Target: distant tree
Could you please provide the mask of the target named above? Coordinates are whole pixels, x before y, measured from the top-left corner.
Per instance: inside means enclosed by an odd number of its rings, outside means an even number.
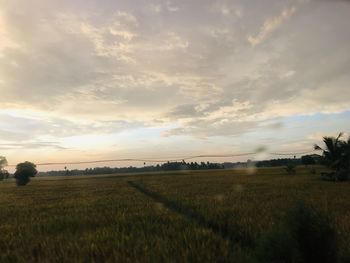
[[[4,167],[8,164],[6,158],[2,156],[0,156],[0,181],[1,181],[6,178],[8,178],[9,175],[7,171],[3,169],[5,168]]]
[[[0,181],[5,180],[3,179],[8,179],[10,175],[8,171],[6,170],[2,170],[0,173]]]
[[[323,137],[323,141],[326,147],[325,148],[315,145],[315,150],[323,150],[323,155],[324,161],[327,166],[333,170],[333,173],[328,174],[328,177],[332,177],[336,181],[340,180],[341,181],[350,180],[350,137],[347,141],[341,140],[343,133],[339,133],[338,137]]]
[[[7,166],[8,163],[6,157],[0,156],[0,169],[2,169],[6,166]]]
[[[302,156],[301,159],[302,164],[308,166],[306,165],[311,165],[315,164],[315,161],[313,157],[309,155],[304,155],[306,156]]]
[[[282,159],[274,159],[261,161],[257,162],[257,167],[274,167],[283,166],[287,166],[292,163],[292,164],[296,165],[300,165],[301,163],[301,159],[297,158],[298,159],[290,158],[284,158]]]
[[[30,180],[30,177],[34,177],[37,174],[36,165],[33,163],[27,161],[22,163],[17,164],[16,169],[14,176],[15,177],[17,186],[23,186],[27,184]]]

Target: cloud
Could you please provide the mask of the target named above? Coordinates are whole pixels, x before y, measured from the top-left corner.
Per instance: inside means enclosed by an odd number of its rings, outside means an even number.
[[[131,52],[132,46],[130,43],[137,35],[135,29],[139,26],[136,18],[130,13],[119,11],[117,11],[104,21],[103,25],[95,26],[89,21],[73,14],[68,14],[64,13],[58,14],[55,23],[59,26],[61,30],[65,31],[69,34],[77,35],[79,37],[85,38],[93,44],[96,56],[108,57],[112,57],[118,60],[129,62],[133,60],[133,59],[127,55]]]
[[[185,135],[189,135],[193,136],[197,138],[206,139],[212,136],[237,136],[255,129],[259,126],[257,122],[248,122],[244,121],[242,122],[234,121],[229,119],[221,118],[217,118],[219,119],[209,121],[205,120],[199,120],[191,121],[187,123],[183,127],[179,127],[172,129],[166,131],[162,133],[162,136],[167,137],[172,136]]]
[[[188,149],[201,137],[213,142],[219,137],[225,138],[220,145],[228,144],[232,136],[244,137],[257,131],[273,130],[271,123],[280,122],[291,117],[325,113],[335,115],[349,109],[350,97],[348,90],[350,63],[348,30],[350,5],[344,1],[336,4],[325,1],[228,1],[222,0],[152,1],[146,6],[142,0],[120,1],[103,0],[99,1],[50,1],[34,0],[29,2],[0,0],[0,84],[1,98],[0,127],[1,143],[9,145],[54,142],[60,146],[68,148],[73,139],[79,136],[87,140],[111,136],[111,143],[116,144],[123,133],[134,131],[139,137],[148,136],[144,134],[146,127],[153,132],[152,138],[145,147],[150,149],[161,140],[165,148],[174,144],[175,138],[189,138]],[[98,145],[99,153],[107,154],[108,150]],[[255,140],[263,140],[261,133],[255,133]],[[136,142],[130,141],[129,149],[134,149]]]
[[[283,22],[289,19],[296,11],[296,7],[289,7],[291,8],[284,9],[279,16],[267,18],[264,23],[261,27],[259,31],[255,36],[251,36],[251,34],[248,38],[248,42],[253,46],[255,46],[259,44],[266,39],[266,37],[281,26]]]
[[[185,105],[181,105],[177,106],[174,108],[168,113],[167,114],[168,117],[180,118],[193,118],[201,114],[198,110],[195,104],[183,104]]]
[[[164,1],[161,3],[153,3],[149,5],[150,10],[153,12],[158,14],[165,10],[165,11],[170,12],[177,12],[181,9],[179,7],[174,5],[173,2],[169,1]]]
[[[0,150],[12,150],[31,149],[48,148],[52,148],[60,150],[65,150],[68,148],[65,148],[59,145],[58,143],[54,142],[39,142],[37,143],[5,143],[7,144],[1,143],[0,146]]]
[[[176,12],[180,10],[181,9],[177,6],[173,5],[174,4],[170,1],[168,1],[166,2],[167,10],[170,12]]]

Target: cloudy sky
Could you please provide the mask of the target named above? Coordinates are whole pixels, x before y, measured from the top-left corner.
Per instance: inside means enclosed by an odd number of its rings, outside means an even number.
[[[26,160],[37,162],[81,161],[116,158],[166,158],[199,154],[220,154],[250,152],[262,146],[268,147],[268,152],[291,152],[309,150],[314,143],[319,143],[322,135],[336,135],[341,131],[348,132],[350,127],[350,1],[303,0],[265,1],[255,0],[89,0],[0,0],[0,155],[6,156],[10,164]]]

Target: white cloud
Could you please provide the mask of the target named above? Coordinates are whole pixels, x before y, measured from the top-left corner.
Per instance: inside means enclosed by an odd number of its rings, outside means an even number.
[[[259,44],[265,40],[267,36],[280,27],[284,21],[288,20],[296,11],[296,7],[289,7],[291,8],[284,9],[278,16],[272,17],[267,18],[264,23],[261,27],[259,31],[255,36],[249,35],[248,40],[249,43],[253,46],[255,46]]]
[[[102,0],[98,1],[48,1],[34,0],[30,4],[19,0],[0,1],[0,86],[3,121],[0,125],[3,147],[19,147],[16,141],[21,140],[24,146],[33,145],[48,147],[44,142],[52,142],[53,151],[58,149],[65,137],[73,138],[79,136],[86,138],[112,136],[114,141],[123,130],[138,130],[144,127],[155,127],[154,136],[164,140],[162,145],[174,145],[172,135],[193,136],[192,146],[199,137],[215,141],[218,136],[228,144],[232,135],[241,136],[266,128],[277,118],[285,119],[295,115],[307,115],[324,113],[335,114],[348,110],[350,105],[348,90],[350,63],[348,30],[350,5],[342,3],[335,5],[325,2],[300,2],[295,6],[296,2],[256,1],[156,1],[146,7],[141,0],[121,1]],[[169,137],[160,138],[161,133]]]
[[[296,71],[292,70],[290,70],[282,74],[280,78],[285,79],[292,78],[296,73]]]
[[[175,12],[179,11],[180,8],[178,6],[174,6],[173,3],[172,3],[169,1],[166,2],[167,10],[170,12]]]

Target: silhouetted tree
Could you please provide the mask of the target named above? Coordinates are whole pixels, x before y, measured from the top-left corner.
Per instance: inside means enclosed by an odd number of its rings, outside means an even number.
[[[0,169],[2,169],[8,164],[7,161],[6,157],[0,156]]]
[[[1,156],[0,157],[0,181],[1,181],[6,178],[8,178],[9,175],[7,171],[3,169],[5,168],[4,167],[7,165],[7,161],[5,157]]]
[[[301,159],[302,164],[308,166],[306,165],[311,165],[315,164],[315,161],[313,157],[309,155],[304,155],[306,156],[302,156]]]
[[[342,181],[350,179],[350,138],[346,141],[340,139],[343,135],[343,133],[339,133],[338,137],[322,137],[325,144],[326,148],[323,148],[315,144],[315,150],[322,150],[324,159],[326,165],[330,167],[334,172],[328,175],[336,180],[340,180]]]
[[[33,163],[27,161],[22,163],[17,164],[16,169],[14,176],[15,177],[17,186],[23,186],[27,184],[30,180],[30,177],[34,177],[37,174],[36,165]]]
[[[296,166],[301,164],[301,159],[297,158],[298,159],[290,158],[285,158],[281,159],[275,159],[259,161],[256,164],[257,167],[274,167],[283,166],[287,166],[292,163],[292,164]]]
[[[40,175],[45,176],[57,176],[72,175],[76,176],[81,175],[91,175],[104,174],[127,173],[143,172],[166,171],[189,170],[217,169],[222,169],[224,168],[222,164],[212,163],[208,163],[202,162],[200,165],[196,162],[186,163],[184,160],[180,162],[167,162],[162,164],[158,164],[155,166],[152,165],[148,166],[146,165],[142,167],[131,167],[133,166],[116,168],[108,167],[103,167],[87,168],[83,170],[73,169],[75,170],[68,170],[68,168],[64,170],[55,171],[41,172]]]

